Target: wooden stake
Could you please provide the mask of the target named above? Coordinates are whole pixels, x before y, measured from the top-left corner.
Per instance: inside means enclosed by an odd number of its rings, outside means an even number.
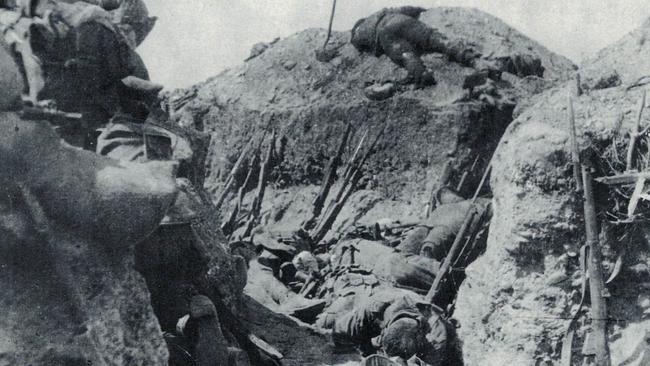
[[[639,103],[637,118],[634,126],[630,134],[630,141],[628,147],[626,158],[626,170],[629,171],[633,170],[634,151],[638,137],[640,136],[639,131],[643,113],[645,106],[646,97],[646,93],[645,88],[642,92],[642,97]]]
[[[591,174],[587,167],[582,167],[582,175],[584,186],[584,212],[587,244],[589,248],[589,262],[588,266],[590,293],[591,303],[592,333],[593,349],[595,350],[596,366],[610,366],[611,362],[610,358],[607,335],[607,310],[605,298],[603,297],[604,289],[604,281],[599,241],[596,208],[593,191],[593,182]]]
[[[568,108],[570,128],[570,138],[572,159],[573,171],[574,178],[576,186],[576,192],[578,193],[582,192],[582,178],[580,170],[581,168],[579,147],[578,147],[576,130],[574,109],[573,106],[573,101],[571,96],[569,96],[568,101]]]

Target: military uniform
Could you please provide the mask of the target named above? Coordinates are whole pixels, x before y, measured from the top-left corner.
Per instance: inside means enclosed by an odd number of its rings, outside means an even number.
[[[342,242],[339,248],[349,245],[354,246],[357,253],[353,254],[355,258],[353,263],[350,255],[346,253],[341,253],[342,249],[337,249],[337,257],[342,257],[340,263],[343,266],[349,266],[353,264],[357,267],[371,272],[382,280],[395,285],[422,291],[427,291],[433,282],[440,266],[439,262],[430,258],[421,256],[418,254],[402,253],[379,242],[366,240],[354,240],[347,242]]]
[[[439,261],[443,261],[464,221],[466,215],[472,204],[473,203],[469,200],[459,202],[449,203],[439,205],[429,218],[419,226],[414,229],[397,247],[402,253],[410,255],[420,255],[429,257]],[[489,207],[491,200],[484,198],[479,198],[475,204],[480,213],[490,209]]]
[[[426,304],[420,296],[409,291],[392,288],[376,283],[373,287],[363,280],[361,284],[349,284],[334,292],[338,295],[326,311],[319,318],[316,324],[327,329],[332,329],[333,342],[338,346],[351,345],[359,346],[365,353],[372,353],[379,346],[389,357],[397,356],[407,360],[415,355],[431,365],[457,365],[449,360],[456,359],[451,343],[456,341],[452,324],[441,316],[442,311]]]
[[[358,21],[352,30],[351,42],[359,51],[371,52],[378,56],[384,54],[397,64],[407,69],[409,79],[417,83],[427,83],[426,77],[432,77],[420,58],[421,54],[436,52],[447,54],[451,60],[466,65],[470,67],[479,54],[464,44],[447,42],[444,36],[417,19],[425,9],[408,6],[384,9]]]

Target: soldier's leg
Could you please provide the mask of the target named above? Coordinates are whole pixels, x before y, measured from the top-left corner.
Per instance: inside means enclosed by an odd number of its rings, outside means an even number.
[[[482,55],[466,43],[458,41],[449,41],[444,35],[420,21],[414,19],[402,25],[399,31],[400,36],[408,40],[422,53],[427,53],[436,52],[448,55],[450,60],[467,66],[473,66],[474,61]]]
[[[416,53],[414,48],[408,41],[397,38],[389,38],[382,42],[382,47],[386,55],[395,63],[405,68],[408,72],[407,78],[401,82],[408,83],[421,83],[423,76],[427,70],[422,61]]]
[[[432,71],[427,70],[419,56],[420,52],[418,45],[419,36],[417,40],[414,38],[417,31],[410,31],[413,29],[424,31],[428,28],[422,23],[413,18],[403,15],[394,15],[390,18],[385,20],[377,30],[378,41],[385,54],[395,63],[407,69],[408,73],[408,78],[402,82],[414,82],[420,85],[431,85],[435,84]]]
[[[437,226],[430,231],[423,243],[421,250],[420,255],[428,257],[440,261],[444,260],[454,239],[456,233],[447,227],[445,226]]]

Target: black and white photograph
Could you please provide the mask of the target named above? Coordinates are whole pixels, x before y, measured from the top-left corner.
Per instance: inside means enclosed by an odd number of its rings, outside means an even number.
[[[0,366],[650,366],[650,95],[650,3],[637,0],[0,0]]]

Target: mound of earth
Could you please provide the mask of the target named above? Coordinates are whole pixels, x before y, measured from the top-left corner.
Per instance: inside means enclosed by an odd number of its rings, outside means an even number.
[[[434,8],[422,14],[421,19],[451,39],[458,37],[471,44],[484,55],[492,57],[525,53],[540,58],[545,69],[544,78],[532,77],[521,78],[505,73],[502,81],[497,83],[498,96],[496,102],[475,99],[463,100],[463,79],[476,70],[448,61],[444,55],[432,54],[424,56],[425,63],[435,71],[437,85],[421,89],[401,88],[393,97],[383,101],[371,101],[364,96],[364,87],[372,83],[402,79],[407,73],[386,58],[360,53],[349,43],[349,32],[334,32],[329,47],[337,50],[338,56],[327,63],[317,62],[313,52],[321,47],[327,32],[321,29],[310,29],[256,49],[255,56],[240,66],[230,69],[188,90],[178,91],[170,96],[171,113],[180,124],[194,126],[212,134],[206,188],[213,193],[219,192],[227,175],[245,144],[269,125],[287,140],[286,151],[274,183],[277,189],[267,194],[273,200],[264,204],[264,211],[270,214],[267,226],[295,229],[304,216],[322,179],[324,167],[336,148],[347,123],[353,124],[353,135],[343,159],[347,159],[366,129],[373,135],[386,127],[386,134],[368,163],[365,178],[344,215],[346,222],[363,221],[372,222],[387,216],[403,220],[416,219],[421,215],[429,190],[438,179],[442,165],[452,156],[458,172],[451,180],[457,182],[460,174],[478,157],[478,167],[465,186],[465,194],[472,190],[506,126],[511,122],[514,104],[524,104],[533,95],[570,77],[575,67],[570,61],[549,51],[496,18],[475,9],[455,8]]]
[[[580,300],[581,275],[578,252],[585,241],[581,199],[576,199],[572,175],[568,111],[568,95],[576,95],[573,82],[542,93],[534,106],[524,111],[508,128],[496,151],[491,182],[494,198],[494,211],[486,253],[467,269],[467,278],[459,292],[455,315],[462,325],[458,332],[464,341],[466,365],[533,365],[558,364],[566,327]],[[585,80],[594,80],[594,74],[614,66],[624,85],[586,89],[586,94],[573,98],[579,143],[584,156],[596,161],[596,174],[604,174],[598,164],[607,165],[599,154],[616,139],[625,147],[628,134],[637,118],[642,87],[626,90],[625,85],[639,78],[647,65],[647,57],[650,47],[640,41],[648,31],[650,23],[646,22],[642,27],[599,53],[597,57],[584,65]],[[615,271],[617,256],[622,258],[621,273],[608,284],[609,336],[613,364],[618,365],[633,354],[636,347],[643,347],[642,334],[650,328],[650,302],[647,294],[650,278],[648,263],[650,252],[646,236],[647,224],[621,227],[627,234],[626,239],[611,238],[603,243],[605,277]],[[574,345],[574,357],[580,357],[585,352],[582,348],[589,326],[583,322],[579,327]],[[601,208],[611,198],[604,187],[596,185],[596,197]],[[642,365],[645,359],[639,356],[628,364]],[[650,123],[647,112],[641,122],[642,128]]]
[[[590,89],[600,89],[622,85],[627,86],[641,79],[647,79],[650,75],[650,48],[647,44],[650,37],[650,17],[642,26],[626,35],[616,42],[600,51],[593,57],[584,61],[580,68],[580,72],[583,77],[583,86]]]

